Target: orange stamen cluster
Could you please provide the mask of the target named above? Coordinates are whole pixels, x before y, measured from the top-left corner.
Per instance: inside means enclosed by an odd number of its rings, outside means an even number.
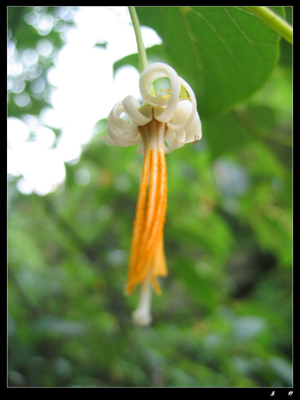
[[[153,119],[150,123],[139,127],[144,146],[144,159],[140,185],[132,236],[129,266],[129,273],[125,291],[130,295],[134,290],[136,285],[141,284],[150,273],[152,282],[157,293],[160,293],[160,288],[156,279],[157,276],[163,276],[167,275],[167,269],[164,251],[163,233],[167,203],[167,179],[166,164],[164,152],[164,137],[166,129],[166,124]]]

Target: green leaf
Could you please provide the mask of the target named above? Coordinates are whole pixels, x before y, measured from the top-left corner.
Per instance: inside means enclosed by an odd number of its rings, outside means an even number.
[[[203,124],[203,132],[207,132],[210,133],[205,136],[205,140],[208,144],[212,155],[215,158],[225,153],[234,153],[240,148],[246,145],[250,141],[254,139],[241,124],[237,119],[233,113],[226,113],[204,121]]]
[[[278,50],[279,35],[270,28],[262,21],[242,7],[137,7],[137,12],[141,25],[145,25],[154,29],[163,41],[161,46],[169,58],[164,60],[170,63],[183,78],[187,80],[195,92],[201,117],[208,117],[219,113],[248,98],[266,82],[278,60]],[[284,15],[283,7],[272,7],[280,16]]]

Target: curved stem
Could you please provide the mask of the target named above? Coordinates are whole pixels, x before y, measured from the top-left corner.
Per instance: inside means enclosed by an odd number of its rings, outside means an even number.
[[[261,6],[245,6],[245,8],[252,12],[255,15],[262,20],[274,30],[278,33],[290,43],[293,44],[293,28],[284,20],[267,7]]]
[[[141,72],[146,68],[148,64],[147,57],[141,33],[140,26],[137,14],[134,6],[128,6],[129,11],[132,22],[134,29],[137,43],[139,59],[140,64]]]

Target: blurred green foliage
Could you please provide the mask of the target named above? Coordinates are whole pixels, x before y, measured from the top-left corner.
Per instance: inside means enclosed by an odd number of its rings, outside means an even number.
[[[224,113],[213,113],[213,100],[206,106],[211,115],[203,120],[203,139],[194,145],[188,145],[166,156],[168,173],[168,205],[165,232],[165,249],[170,276],[160,282],[164,294],[153,298],[153,325],[143,329],[133,326],[130,315],[136,304],[138,293],[128,297],[123,293],[127,272],[127,262],[142,160],[135,148],[107,147],[100,138],[105,132],[106,120],[101,120],[95,127],[96,133],[77,163],[66,165],[67,178],[64,186],[47,196],[23,195],[16,188],[17,177],[8,179],[8,386],[15,387],[256,387],[292,386],[292,135],[292,66],[290,45],[281,41],[281,55],[277,65],[259,73],[271,76],[266,84],[249,99]],[[18,49],[33,48],[41,38],[40,33],[23,19],[29,11],[49,15],[59,15],[55,7],[24,8],[17,7],[8,9],[8,26]],[[163,46],[174,45],[170,36],[171,29],[178,35],[182,25],[168,22],[164,27],[166,34]],[[46,37],[58,50],[62,45],[60,34],[53,28]],[[38,116],[45,100],[44,96],[25,112]],[[154,6],[151,13],[138,9],[141,20],[150,22],[158,10]],[[9,116],[20,116],[24,111],[9,100]],[[155,58],[165,60],[160,45],[150,51]],[[163,12],[170,22],[172,13],[181,11],[165,8]],[[40,67],[46,71],[51,63],[52,53]],[[218,7],[200,12],[213,13],[219,22]],[[79,178],[87,174],[91,177],[88,183]],[[286,14],[291,22],[291,7],[287,7]],[[31,78],[23,76],[28,87]],[[275,35],[266,28],[266,36]],[[120,61],[120,67],[129,61]]]
[[[45,106],[51,105],[49,98],[51,86],[48,81],[47,72],[50,66],[53,66],[53,59],[64,43],[63,34],[68,27],[72,25],[72,21],[73,17],[71,9],[67,7],[50,7],[41,6],[37,7],[9,7],[7,15],[8,27],[8,53],[13,52],[17,52],[15,59],[15,68],[21,68],[22,72],[8,76],[8,115],[19,117],[21,112],[26,110],[29,114],[38,115]]]

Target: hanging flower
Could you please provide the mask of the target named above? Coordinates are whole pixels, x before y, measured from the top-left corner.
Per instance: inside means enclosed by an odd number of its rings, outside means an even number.
[[[144,155],[144,159],[132,236],[129,264],[129,273],[126,286],[126,293],[131,294],[137,285],[142,284],[138,309],[133,313],[133,320],[140,325],[148,325],[151,321],[151,286],[153,285],[156,292],[161,293],[156,277],[168,275],[164,251],[163,234],[167,203],[167,176],[165,154],[201,138],[202,134],[201,123],[197,110],[196,98],[193,91],[187,82],[177,75],[176,71],[168,65],[163,63],[153,63],[145,68],[140,77],[139,84],[140,92],[144,100],[143,106],[131,94],[115,105],[108,116],[107,135],[102,138],[106,144],[125,147],[138,144],[138,152]],[[158,78],[168,77],[170,84],[170,89],[153,92],[153,84]]]

